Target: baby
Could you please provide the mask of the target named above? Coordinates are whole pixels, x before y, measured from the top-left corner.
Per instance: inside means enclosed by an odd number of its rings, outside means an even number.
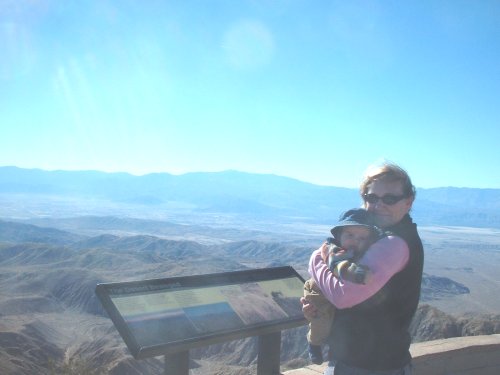
[[[371,216],[366,210],[360,208],[349,210],[342,215],[338,223],[331,230],[333,237],[326,239],[329,245],[328,267],[337,278],[345,282],[364,284],[369,274],[368,268],[356,263],[362,256],[371,244],[375,242],[382,234],[381,230],[374,225]],[[314,304],[317,310],[317,316],[310,321],[307,337],[309,345],[309,357],[313,363],[319,364],[323,363],[322,346],[329,334],[336,309],[323,295],[312,279],[308,279],[304,286],[304,297],[309,301]]]

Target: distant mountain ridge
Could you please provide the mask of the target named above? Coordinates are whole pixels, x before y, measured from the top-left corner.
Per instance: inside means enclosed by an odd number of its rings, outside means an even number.
[[[248,173],[233,171],[198,173],[189,173],[177,176],[166,173],[159,173],[137,176],[124,173],[109,173],[94,171],[45,171],[37,169],[25,169],[14,167],[0,167],[0,198],[4,201],[18,197],[31,197],[41,207],[54,196],[83,201],[99,200],[114,205],[141,207],[145,212],[153,208],[188,214],[216,214],[269,219],[280,221],[300,219],[308,222],[332,224],[343,210],[361,205],[357,189],[314,185],[291,178],[273,175]],[[421,225],[443,225],[500,228],[500,189],[486,189],[443,187],[444,188],[417,189],[417,197],[411,216]]]

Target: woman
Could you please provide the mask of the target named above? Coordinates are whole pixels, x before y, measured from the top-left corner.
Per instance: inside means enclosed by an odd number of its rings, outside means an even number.
[[[411,356],[409,350],[411,339],[408,329],[419,302],[423,265],[423,247],[415,225],[409,215],[415,196],[415,189],[406,171],[394,164],[386,163],[367,173],[360,189],[365,209],[373,214],[376,225],[386,231],[387,235],[371,246],[359,263],[368,267],[371,272],[370,282],[364,285],[341,281],[332,274],[325,262],[328,247],[324,244],[312,254],[309,265],[309,272],[325,296],[338,309],[336,315],[328,342],[331,348],[329,365],[324,375],[395,375],[411,373]],[[315,307],[302,300],[305,317],[314,317]]]

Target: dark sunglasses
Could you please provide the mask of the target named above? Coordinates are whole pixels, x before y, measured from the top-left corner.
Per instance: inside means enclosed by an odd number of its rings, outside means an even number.
[[[363,197],[364,201],[369,203],[372,204],[376,204],[380,199],[384,204],[389,205],[393,205],[404,199],[408,197],[406,195],[402,195],[398,196],[390,194],[387,194],[381,197],[380,197],[375,194],[369,193],[371,194],[364,194]]]

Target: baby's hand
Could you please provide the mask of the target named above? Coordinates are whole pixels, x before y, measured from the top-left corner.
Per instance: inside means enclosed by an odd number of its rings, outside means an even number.
[[[354,255],[354,254],[353,250],[346,250],[336,247],[335,251],[333,251],[329,253],[329,257],[327,263],[329,269],[333,271],[338,264],[352,259]]]
[[[329,262],[328,261],[329,253],[330,249],[330,245],[326,242],[324,243],[323,243],[321,247],[320,246],[322,258],[325,263]]]
[[[368,267],[362,265],[358,265],[355,263],[351,263],[347,269],[342,272],[342,277],[344,280],[359,284],[366,284],[371,275],[371,273]]]
[[[373,278],[373,272],[368,268],[366,268],[364,282],[364,284],[370,284],[370,283]]]
[[[346,250],[342,248],[336,247],[335,246],[335,250],[330,252],[330,256],[332,256],[333,257],[335,262],[339,262],[343,260],[349,260],[353,258],[355,254],[354,250]]]
[[[309,301],[306,297],[302,297],[301,296],[300,301],[302,305],[302,310],[305,318],[309,321],[310,321],[317,317],[317,310],[313,303]]]

